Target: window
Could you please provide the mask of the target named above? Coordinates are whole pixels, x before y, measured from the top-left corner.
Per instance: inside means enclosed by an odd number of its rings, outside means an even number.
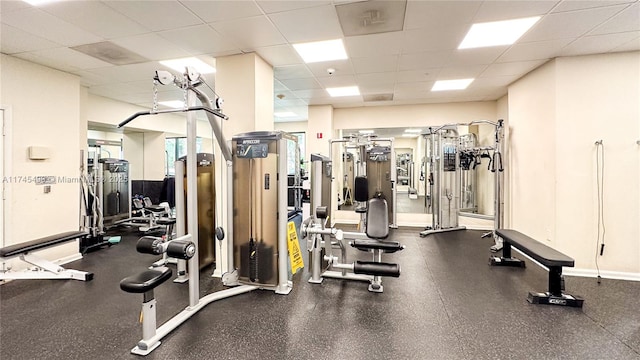
[[[181,157],[185,156],[187,153],[187,141],[186,137],[182,137],[178,138],[166,138],[165,141],[166,170],[166,175],[175,175],[175,161]],[[198,137],[196,140],[196,150],[198,153],[202,152],[202,138]]]

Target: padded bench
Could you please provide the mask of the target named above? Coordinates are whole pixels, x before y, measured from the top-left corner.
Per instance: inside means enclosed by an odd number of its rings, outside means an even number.
[[[69,269],[66,269],[52,262],[31,254],[31,252],[72,240],[86,237],[89,233],[82,231],[69,231],[62,233],[56,234],[25,242],[12,245],[0,248],[0,257],[7,260],[11,258],[18,257],[23,261],[35,266],[35,269],[17,272],[9,270],[4,270],[0,271],[0,281],[19,279],[72,279],[84,281],[88,281],[93,279],[93,274],[88,272]]]
[[[563,293],[563,285],[562,267],[574,267],[574,259],[530,237],[515,230],[507,229],[497,229],[496,233],[503,241],[502,257],[493,257],[489,260],[492,266],[500,266],[525,267],[525,261],[512,257],[511,252],[512,246],[518,249],[522,252],[549,269],[548,291],[544,293],[538,293],[530,292],[528,296],[528,302],[536,304],[545,304],[578,307],[582,307],[584,300],[578,297]]]

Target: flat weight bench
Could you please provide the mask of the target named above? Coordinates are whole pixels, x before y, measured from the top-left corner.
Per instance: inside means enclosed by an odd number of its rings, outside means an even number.
[[[20,279],[71,279],[83,281],[89,281],[93,279],[93,273],[65,268],[47,260],[30,253],[30,252],[79,238],[87,237],[88,233],[81,231],[70,231],[4,247],[0,249],[0,257],[7,260],[13,258],[18,257],[25,262],[35,266],[35,268],[22,271],[0,270],[0,281]]]
[[[494,266],[526,267],[524,261],[511,256],[511,246],[515,247],[541,264],[549,269],[548,291],[543,293],[529,292],[527,300],[531,303],[536,304],[540,304],[557,305],[575,307],[582,307],[584,300],[578,297],[563,293],[564,283],[562,273],[562,267],[574,267],[574,260],[566,255],[534,239],[515,230],[503,229],[497,229],[496,234],[503,239],[502,257],[491,257],[490,264]]]

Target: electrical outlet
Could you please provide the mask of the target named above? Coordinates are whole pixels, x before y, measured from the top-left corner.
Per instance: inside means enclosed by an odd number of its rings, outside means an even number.
[[[51,192],[51,186],[49,185],[45,185],[44,188],[44,193],[47,194]]]

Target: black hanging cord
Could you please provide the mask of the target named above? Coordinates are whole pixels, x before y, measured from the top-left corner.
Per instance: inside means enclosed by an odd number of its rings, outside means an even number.
[[[598,258],[604,254],[606,228],[604,222],[604,165],[605,161],[603,140],[596,141],[596,171],[597,193],[598,198],[597,203],[598,212],[597,217],[597,237],[595,261],[597,272],[597,281],[599,285],[601,283],[600,268],[599,270]]]

